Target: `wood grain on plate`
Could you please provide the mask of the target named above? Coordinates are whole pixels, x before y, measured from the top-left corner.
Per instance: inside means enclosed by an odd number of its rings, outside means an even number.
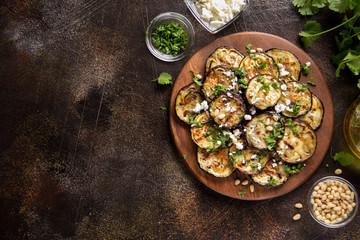
[[[214,41],[200,50],[189,59],[180,72],[173,87],[170,102],[169,119],[171,132],[176,146],[186,165],[196,178],[213,190],[221,194],[231,197],[246,200],[260,200],[267,199],[283,195],[295,189],[305,182],[315,171],[321,163],[328,149],[332,137],[334,117],[332,99],[325,79],[313,60],[300,48],[288,41],[280,37],[269,34],[257,32],[245,32],[241,33],[237,33],[220,38]],[[321,127],[316,131],[317,139],[317,146],[315,154],[305,162],[306,166],[302,172],[291,177],[286,183],[279,187],[267,188],[254,184],[255,190],[252,194],[249,190],[249,186],[234,185],[235,179],[245,180],[251,178],[236,170],[232,175],[226,178],[218,178],[211,175],[200,169],[196,159],[196,146],[193,142],[190,135],[190,127],[179,119],[176,115],[175,108],[175,98],[180,89],[192,82],[192,77],[190,71],[205,73],[204,72],[206,58],[218,47],[223,46],[231,46],[236,48],[246,55],[246,45],[250,43],[253,45],[253,49],[259,47],[265,50],[272,48],[281,48],[290,51],[298,57],[301,63],[311,62],[310,70],[310,74],[306,77],[302,75],[299,80],[306,83],[310,77],[314,77],[315,87],[309,86],[310,90],[320,98],[324,105],[324,118]],[[246,193],[244,197],[239,196],[238,192],[246,188]],[[182,157],[186,154],[186,158]]]

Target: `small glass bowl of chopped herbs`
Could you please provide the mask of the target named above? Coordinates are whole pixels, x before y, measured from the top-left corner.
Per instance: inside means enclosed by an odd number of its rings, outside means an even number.
[[[151,53],[156,57],[164,61],[173,62],[181,59],[187,55],[191,48],[194,42],[195,38],[195,33],[192,25],[188,19],[182,15],[174,12],[165,12],[167,13],[162,13],[155,17],[150,23],[146,31],[146,38],[145,38],[147,46]]]
[[[336,176],[327,176],[316,181],[310,189],[307,198],[307,203],[310,214],[316,222],[327,228],[338,228],[343,227],[351,222],[354,218],[359,208],[359,198],[356,189],[350,182],[343,178]]]

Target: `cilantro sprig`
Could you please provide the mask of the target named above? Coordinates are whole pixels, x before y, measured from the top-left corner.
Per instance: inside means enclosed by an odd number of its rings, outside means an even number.
[[[343,166],[345,167],[351,165],[354,161],[354,156],[349,153],[341,151],[342,152],[335,153],[335,155],[333,156],[331,156],[334,160],[338,162]]]
[[[304,169],[304,165],[303,165],[299,163],[298,165],[288,165],[288,163],[285,167],[286,172],[290,175],[292,175],[300,172]]]
[[[165,72],[164,72],[160,74],[159,77],[151,81],[154,81],[152,82],[157,81],[158,83],[159,84],[164,85],[168,84],[172,84],[172,76],[169,74]]]

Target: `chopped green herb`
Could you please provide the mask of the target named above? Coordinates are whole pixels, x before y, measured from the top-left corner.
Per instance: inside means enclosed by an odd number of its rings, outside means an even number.
[[[289,164],[285,165],[285,169],[288,174],[291,175],[301,172],[304,168],[305,167],[301,164],[295,165],[287,165]]]
[[[310,67],[308,65],[304,64],[305,65],[301,65],[301,69],[302,73],[304,76],[308,76],[310,71]]]
[[[269,185],[274,185],[278,184],[279,181],[276,179],[271,178],[268,182]]]
[[[227,91],[228,90],[221,85],[217,84],[216,83],[215,88],[212,92],[212,95],[217,96],[219,94]]]
[[[243,67],[238,68],[234,69],[234,71],[235,75],[241,78],[244,78],[247,74],[247,73]]]
[[[308,89],[307,84],[302,84],[301,87],[297,88],[298,91],[302,92],[307,90]]]
[[[191,73],[193,77],[193,80],[197,85],[202,86],[203,85],[200,79],[195,75],[194,71],[190,70]]]
[[[258,62],[258,64],[260,68],[261,69],[262,69],[266,68],[267,62],[265,61],[260,61],[262,62]]]
[[[163,85],[168,84],[172,84],[171,79],[172,81],[172,76],[169,74],[165,72],[164,72],[160,74],[159,77],[151,81],[157,81],[159,85],[160,84]]]
[[[314,80],[314,78],[310,78],[307,83],[308,84],[312,86],[316,86],[317,85],[313,82]]]
[[[324,165],[327,167],[329,167],[329,164]]]
[[[259,57],[255,56],[254,54],[250,54],[249,56],[251,59],[258,60]]]
[[[238,162],[235,156],[233,154],[230,158],[233,164],[236,165]]]
[[[252,48],[252,44],[248,44],[246,47],[246,52],[249,53],[250,53],[250,52]]]
[[[168,109],[164,106],[161,106],[160,109],[166,111]]]
[[[185,160],[187,157],[187,155],[184,154],[183,157]]]
[[[263,139],[267,145],[267,148],[270,150],[274,147],[277,141],[275,141],[277,140],[271,137],[266,137],[268,138],[263,138]]]
[[[257,71],[259,68],[257,66],[253,66],[253,68]]]
[[[272,86],[276,89],[280,89],[280,86],[278,82],[274,82],[273,84],[272,82]]]
[[[263,81],[261,81],[264,77],[265,76],[261,76],[257,77],[256,81],[258,82],[262,82],[263,84]]]
[[[272,83],[270,82],[265,82],[267,83],[263,82],[262,81],[263,84],[258,91],[259,92],[263,90],[264,90],[266,96],[268,93],[270,84]]]
[[[251,163],[250,167],[251,166],[253,168],[257,168],[258,166],[258,164],[256,163]]]
[[[301,105],[300,101],[296,101],[295,104],[290,104],[289,107],[290,108],[292,109],[294,114],[297,115],[300,109]]]
[[[156,28],[152,34],[152,41],[154,45],[161,53],[174,56],[178,54],[185,49],[189,42],[187,35],[185,31],[178,23],[172,22],[169,24],[165,21]]]
[[[242,189],[244,190],[238,192],[238,195],[242,197],[244,197],[246,192],[246,189]]]

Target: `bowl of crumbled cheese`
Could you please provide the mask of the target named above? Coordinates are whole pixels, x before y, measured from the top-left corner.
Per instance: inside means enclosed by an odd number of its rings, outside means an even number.
[[[249,0],[184,0],[188,8],[196,19],[197,19],[202,26],[211,33],[215,34],[222,30],[228,26],[239,17],[240,13],[246,9],[249,4]]]

